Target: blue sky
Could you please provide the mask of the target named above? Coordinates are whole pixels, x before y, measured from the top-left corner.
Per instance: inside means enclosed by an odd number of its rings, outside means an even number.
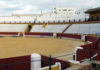
[[[74,7],[80,9],[88,8],[93,7],[99,7],[100,5],[100,0],[0,0],[0,16],[4,16],[14,14],[14,13],[19,14],[33,14],[40,13],[42,9],[43,12],[47,12],[47,11],[51,12],[52,11],[54,6],[65,7]]]

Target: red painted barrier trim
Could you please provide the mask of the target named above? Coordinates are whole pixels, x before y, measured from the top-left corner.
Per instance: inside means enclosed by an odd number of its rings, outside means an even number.
[[[86,40],[92,42],[96,41],[98,39],[96,37],[88,36],[86,36]]]
[[[57,33],[57,37],[65,37],[70,38],[81,39],[81,35],[68,34]],[[27,35],[32,36],[32,35],[35,36],[33,35],[45,36],[53,36],[53,33],[43,33],[31,32],[25,32],[24,35],[29,36]]]
[[[53,33],[43,33],[31,32],[25,32],[24,35],[35,35],[46,36],[53,36]]]
[[[0,32],[0,35],[4,36],[3,35],[5,36],[6,35],[18,35],[18,32]]]
[[[70,38],[81,39],[81,35],[77,35],[71,34],[66,34],[58,33],[57,36],[60,37],[65,37]]]

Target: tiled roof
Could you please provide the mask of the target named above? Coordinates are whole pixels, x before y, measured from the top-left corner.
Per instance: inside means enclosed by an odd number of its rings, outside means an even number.
[[[87,9],[89,10],[85,11],[85,13],[100,13],[100,7],[96,7],[98,8]]]

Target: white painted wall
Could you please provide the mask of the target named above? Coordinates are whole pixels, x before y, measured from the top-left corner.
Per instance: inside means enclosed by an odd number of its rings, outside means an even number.
[[[100,24],[96,23],[92,23],[94,24],[74,24],[70,26],[70,28],[64,33],[73,33],[86,34],[95,34],[100,33],[99,29],[100,31]]]
[[[0,24],[0,32],[24,32],[25,30],[28,25],[29,24]]]
[[[31,31],[32,32],[49,32],[58,33],[62,33],[62,31],[70,24],[59,24],[57,25],[48,25],[44,28],[43,29],[42,25],[34,25]]]

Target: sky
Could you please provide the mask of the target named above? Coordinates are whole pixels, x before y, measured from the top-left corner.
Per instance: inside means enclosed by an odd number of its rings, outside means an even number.
[[[100,7],[100,0],[0,0],[0,16],[10,16],[12,14],[37,14],[41,13],[41,9],[43,13],[44,12],[52,12],[53,11],[53,7],[57,6],[58,7],[73,7],[77,9],[83,9],[95,7]]]

